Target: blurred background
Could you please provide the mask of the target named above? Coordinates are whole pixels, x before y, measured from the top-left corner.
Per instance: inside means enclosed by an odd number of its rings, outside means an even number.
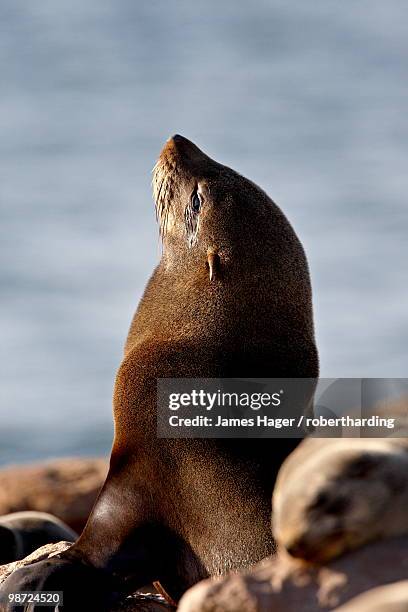
[[[176,131],[190,138],[212,156],[254,180],[283,208],[305,246],[312,274],[316,329],[323,377],[403,377],[407,375],[407,277],[408,175],[407,170],[408,24],[406,0],[357,0],[350,4],[324,0],[306,3],[302,0],[217,1],[51,0],[3,0],[0,9],[0,146],[1,263],[0,464],[68,454],[80,455],[109,452],[112,436],[111,401],[113,383],[130,319],[160,251],[150,184],[152,167],[164,141]]]

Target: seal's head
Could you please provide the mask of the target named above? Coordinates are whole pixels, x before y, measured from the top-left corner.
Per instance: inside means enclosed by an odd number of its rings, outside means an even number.
[[[206,354],[210,355],[209,345],[219,354],[228,354],[235,372],[244,370],[243,362],[247,359],[255,370],[255,363],[276,375],[315,377],[318,372],[318,358],[314,337],[311,290],[307,260],[301,244],[288,220],[280,209],[262,189],[232,169],[213,160],[186,138],[176,134],[165,145],[154,169],[153,189],[163,246],[161,259],[151,279],[143,303],[154,303],[164,335],[168,338],[170,331],[178,338],[206,339]],[[156,324],[155,335],[160,334]],[[240,356],[232,360],[232,354]]]
[[[272,522],[274,534],[278,542],[293,556],[315,563],[322,563],[373,539],[406,531],[408,527],[405,510],[408,499],[408,454],[402,446],[384,439],[309,439],[304,441],[284,463],[279,473],[273,496],[273,513]]]
[[[249,255],[252,260],[257,259],[256,265],[257,269],[270,259],[271,254],[287,258],[289,251],[294,259],[304,257],[301,246],[285,216],[264,191],[235,171],[211,159],[189,140],[177,134],[166,142],[153,172],[153,189],[157,213],[164,249],[164,254],[169,262],[188,258],[202,265],[207,263],[210,279],[216,278],[219,272],[228,271],[230,263],[240,261],[241,270],[245,267],[243,263]]]

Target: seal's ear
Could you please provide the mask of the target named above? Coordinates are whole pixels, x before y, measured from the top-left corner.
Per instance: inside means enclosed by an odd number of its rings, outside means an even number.
[[[207,252],[207,263],[209,271],[209,277],[211,282],[216,276],[219,271],[219,257],[217,253],[214,249],[210,248],[209,248]]]
[[[15,535],[12,529],[5,526],[0,525],[0,565],[15,561],[17,553],[17,543]]]

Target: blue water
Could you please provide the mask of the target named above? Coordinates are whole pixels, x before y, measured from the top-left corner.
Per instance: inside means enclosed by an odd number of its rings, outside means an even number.
[[[407,171],[408,25],[406,0],[357,0],[349,4],[325,0],[307,3],[302,0],[214,1],[54,0],[3,0],[0,10],[0,147],[1,263],[0,464],[58,455],[108,452],[112,438],[111,399],[113,382],[129,320],[159,253],[149,174],[164,140],[175,131],[190,137],[211,155],[255,180],[283,207],[306,247],[312,274],[317,335],[323,376],[407,377],[407,279],[408,175]]]

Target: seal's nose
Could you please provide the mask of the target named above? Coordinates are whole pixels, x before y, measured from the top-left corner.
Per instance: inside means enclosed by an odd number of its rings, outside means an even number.
[[[172,139],[175,143],[179,143],[187,140],[182,136],[180,134],[176,134],[174,135],[173,135]]]
[[[187,153],[192,147],[194,144],[184,137],[179,134],[175,134],[167,140],[165,145],[164,150],[175,153],[179,154]]]
[[[174,148],[180,152],[185,151],[187,151],[193,147],[194,147],[194,145],[191,141],[179,134],[174,134],[169,140],[169,142]]]
[[[180,162],[181,158],[184,157],[186,152],[188,148],[185,144],[190,142],[185,138],[178,134],[176,134],[168,138],[161,152],[160,157],[161,161],[171,160]]]
[[[166,143],[161,154],[162,159],[172,159],[178,163],[189,164],[197,164],[204,160],[208,162],[209,158],[191,141],[179,134],[174,134]]]

